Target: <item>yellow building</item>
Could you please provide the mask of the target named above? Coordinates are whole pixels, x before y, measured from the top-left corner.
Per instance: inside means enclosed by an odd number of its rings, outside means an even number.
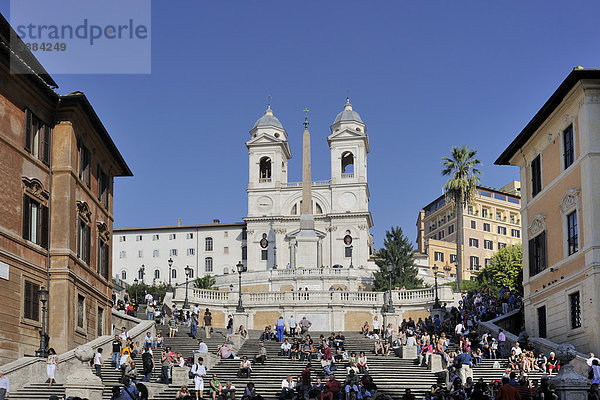
[[[544,337],[556,342],[570,342],[581,351],[597,351],[600,340],[600,308],[598,304],[600,287],[600,70],[577,67],[572,71],[533,118],[499,157],[495,164],[520,166],[521,182],[525,182],[522,211],[525,229],[523,233],[524,265],[524,305],[526,328],[531,336]]]
[[[463,238],[463,279],[472,279],[478,272],[482,268],[490,262],[492,257],[498,249],[521,242],[520,189],[520,182],[514,181],[499,190],[478,186],[473,204],[469,205],[465,211],[463,218],[464,233]],[[421,210],[417,220],[417,242],[419,253],[428,255],[430,274],[433,274],[432,270],[433,266],[438,266],[445,276],[456,277],[456,219],[453,208],[442,195]]]

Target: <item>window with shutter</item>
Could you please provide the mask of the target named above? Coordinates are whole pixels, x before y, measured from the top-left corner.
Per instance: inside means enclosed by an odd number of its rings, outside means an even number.
[[[26,280],[24,286],[24,312],[23,317],[34,321],[39,321],[39,285],[32,282]]]

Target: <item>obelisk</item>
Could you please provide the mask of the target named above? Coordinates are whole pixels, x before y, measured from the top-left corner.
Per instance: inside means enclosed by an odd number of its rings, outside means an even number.
[[[312,186],[311,167],[310,144],[310,134],[308,128],[308,110],[304,110],[306,114],[304,123],[303,142],[302,191],[302,200],[300,222],[300,230],[296,237],[298,248],[296,263],[298,267],[309,268],[317,268],[317,258],[319,237],[315,230],[312,201]]]

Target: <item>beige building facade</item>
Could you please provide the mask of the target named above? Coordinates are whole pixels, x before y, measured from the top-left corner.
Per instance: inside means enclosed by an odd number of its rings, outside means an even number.
[[[45,322],[50,346],[60,353],[108,333],[111,327],[111,267],[110,256],[112,223],[113,177],[132,174],[85,96],[79,92],[59,96],[54,90],[56,84],[25,46],[19,43],[6,20],[0,15],[0,303],[2,322],[0,326],[0,365],[26,355],[34,355],[40,346],[42,327]],[[48,312],[44,313],[40,296],[42,288],[49,289]]]
[[[499,249],[516,244],[521,242],[520,189],[520,183],[515,181],[508,184],[499,190],[478,186],[473,203],[466,208],[463,219],[464,234],[463,249],[463,279],[473,279],[481,269],[489,263],[492,257]],[[453,208],[442,195],[422,209],[419,213],[417,220],[417,239],[418,253],[428,255],[430,274],[433,275],[432,267],[437,266],[444,275],[451,278],[456,276],[456,218]]]
[[[572,71],[533,118],[496,161],[496,164],[519,166],[522,182],[524,182],[522,212],[524,229],[523,236],[524,264],[524,301],[526,328],[530,335],[547,338],[555,342],[569,342],[582,352],[597,351],[600,340],[600,249],[600,172],[600,70],[577,67]]]

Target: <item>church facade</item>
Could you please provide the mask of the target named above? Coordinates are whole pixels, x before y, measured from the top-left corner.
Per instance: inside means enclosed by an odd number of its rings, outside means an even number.
[[[288,167],[292,154],[287,138],[288,134],[269,106],[263,116],[257,120],[250,132],[250,138],[246,143],[249,155],[248,186],[248,211],[243,223],[167,226],[148,228],[114,229],[113,264],[116,278],[132,284],[135,278],[140,278],[140,266],[144,264],[146,273],[151,273],[146,282],[167,283],[170,275],[173,285],[185,281],[184,268],[188,266],[193,269],[193,278],[210,274],[217,278],[217,286],[225,288],[236,282],[235,263],[240,260],[252,274],[246,274],[244,279],[248,284],[244,290],[262,291],[290,289],[305,283],[268,285],[263,280],[265,271],[309,268],[297,257],[298,245],[295,234],[300,227],[303,182],[288,182]],[[327,269],[354,269],[356,273],[333,274],[341,287],[365,287],[369,282],[372,270],[377,269],[373,260],[373,240],[370,232],[373,222],[369,207],[369,192],[367,180],[367,155],[369,151],[369,141],[364,122],[348,101],[334,119],[327,141],[331,155],[331,180],[311,182],[312,213],[314,218],[314,228],[319,237],[317,252],[318,266]],[[362,276],[358,283],[345,285],[341,276]],[[323,282],[313,282],[310,289],[323,290]],[[160,244],[166,230],[169,238],[167,244]],[[170,272],[168,264],[169,257],[173,260]],[[189,240],[192,229],[195,240]],[[207,239],[212,244],[207,247]]]

